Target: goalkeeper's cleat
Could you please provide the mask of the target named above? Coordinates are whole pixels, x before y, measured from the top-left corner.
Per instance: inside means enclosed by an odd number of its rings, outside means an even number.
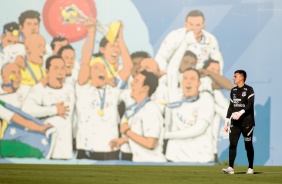
[[[234,169],[231,167],[227,167],[229,168],[223,168],[222,171],[224,174],[234,174]]]
[[[254,174],[254,173],[253,169],[249,168],[248,169],[246,173],[247,174]]]

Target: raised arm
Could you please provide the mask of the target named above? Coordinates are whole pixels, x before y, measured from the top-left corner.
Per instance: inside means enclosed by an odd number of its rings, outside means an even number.
[[[85,42],[83,46],[82,51],[81,65],[78,77],[78,84],[81,85],[85,84],[89,79],[90,77],[90,68],[89,64],[94,50],[94,44],[96,32],[96,27],[95,25],[96,19],[88,19],[90,20],[86,20],[84,24],[86,27],[88,31],[88,34],[86,38]]]
[[[178,87],[179,77],[179,68],[180,66],[185,53],[190,42],[191,38],[193,38],[193,32],[187,32],[177,48],[173,49],[175,50],[170,60],[171,63],[168,64],[167,73],[167,84],[169,89],[174,89]]]
[[[121,24],[121,26],[119,30],[119,33],[117,38],[117,42],[119,46],[121,53],[121,55],[123,67],[119,73],[119,75],[122,81],[127,81],[131,73],[133,67],[133,63],[130,56],[129,52],[124,41],[123,34],[123,24]]]
[[[225,77],[223,76],[208,70],[204,69],[200,69],[200,73],[204,75],[205,76],[209,76],[215,83],[215,85],[213,85],[213,89],[225,89],[230,90],[234,87],[231,81]]]
[[[159,66],[161,71],[167,72],[167,69],[169,61],[176,50],[177,49],[184,38],[186,33],[186,28],[182,28],[173,31],[168,34],[162,43],[155,57],[155,59],[157,62]]]
[[[17,114],[13,114],[15,115],[12,117],[11,121],[15,123],[32,131],[36,131],[38,132],[45,133],[47,129],[51,128],[53,126],[49,124],[47,124],[42,126],[30,120],[28,120]]]

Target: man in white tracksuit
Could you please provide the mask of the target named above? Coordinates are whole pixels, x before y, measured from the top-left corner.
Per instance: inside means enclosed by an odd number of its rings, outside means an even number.
[[[52,56],[47,59],[46,63],[46,67],[47,81],[46,86],[41,83],[39,83],[32,87],[22,106],[22,110],[37,118],[42,118],[44,122],[53,125],[57,130],[57,136],[56,141],[53,152],[50,158],[57,159],[72,159],[72,115],[74,107],[75,101],[75,95],[72,86],[67,83],[64,83],[66,72],[65,64],[63,60],[60,56]]]
[[[216,37],[204,29],[205,25],[206,25],[205,20],[203,13],[197,10],[192,10],[194,11],[189,12],[186,18],[185,27],[174,30],[168,34],[162,43],[154,59],[158,62],[161,71],[169,72],[170,67],[173,67],[174,64],[171,60],[173,56],[182,43],[186,42],[185,44],[186,50],[189,50],[196,54],[197,60],[196,69],[202,68],[205,62],[208,58],[212,58],[220,62],[221,74],[223,69],[223,60]]]
[[[150,97],[155,91],[158,85],[158,77],[151,72],[145,70],[138,73],[134,78],[131,84],[131,97],[135,100],[135,104],[127,108],[126,112],[121,121],[120,133],[127,136],[121,138],[115,139],[111,141],[111,148],[118,148],[128,142],[133,155],[133,162],[166,162],[165,156],[163,154],[163,143],[164,121],[163,117],[155,102],[151,101]]]
[[[150,98],[152,102],[154,102],[160,111],[162,115],[164,115],[166,110],[165,107],[164,103],[168,101],[167,92],[167,87],[165,83],[166,77],[159,69],[157,62],[153,59],[151,58],[147,55],[145,58],[139,57],[140,61],[134,65],[135,70],[131,73],[134,78],[138,73],[143,71],[144,70],[154,73],[159,79],[158,85],[155,92],[152,94]],[[130,94],[132,91],[131,87],[129,87],[130,89],[125,90],[121,95],[120,97],[125,103],[126,108],[133,104],[135,102],[133,98],[132,98]],[[131,153],[130,148],[129,149],[126,143],[122,144],[120,148],[123,153]]]
[[[215,99],[216,104],[216,109],[220,114],[224,114],[225,110],[228,105],[224,96],[220,90],[218,90],[223,88],[230,90],[233,86],[230,81],[220,74],[220,62],[212,60],[208,58],[203,65],[199,68],[201,75],[201,85],[199,89],[201,91],[207,91],[213,94]],[[191,34],[187,33],[182,41],[179,46],[171,57],[168,65],[167,74],[168,79],[167,83],[169,89],[174,89],[180,86],[181,88],[181,76],[182,70],[188,67],[197,68],[198,63],[193,61],[198,58],[195,53],[191,52],[192,48],[188,48],[191,50],[187,50],[187,45],[191,42]],[[217,140],[219,128],[220,118],[217,116],[215,116],[214,123],[212,123],[213,127],[214,141],[214,147],[215,155],[217,152]],[[175,95],[175,90],[168,90],[168,96],[170,101],[175,98],[176,94]],[[166,123],[170,117],[169,118],[170,113],[166,113]],[[205,69],[208,67],[216,71],[211,72]],[[178,89],[177,93],[182,93]],[[170,125],[168,125],[167,128],[169,130]],[[187,53],[189,54],[187,58]],[[222,116],[224,119],[224,115]],[[201,68],[204,67],[204,69]]]
[[[118,113],[117,106],[119,102],[119,95],[121,90],[116,87],[112,87],[106,83],[106,69],[104,65],[100,63],[95,63],[91,68],[91,76],[92,84],[88,83],[88,82],[82,85],[76,84],[76,93],[77,99],[76,106],[78,117],[77,127],[76,144],[78,152],[77,158],[80,159],[109,160],[119,160],[119,154],[118,150],[111,151],[109,144],[112,139],[118,138],[118,130],[119,118]]]
[[[7,63],[4,68],[1,69],[1,74],[3,79],[3,83],[0,88],[1,88],[2,92],[0,94],[0,99],[5,102],[10,104],[17,108],[21,108],[23,102],[27,95],[29,91],[29,89],[24,86],[20,85],[21,79],[21,77],[19,71],[19,67],[14,63]],[[0,106],[0,117],[6,121],[8,123],[10,122],[15,113],[10,111],[10,110],[4,108],[4,107]],[[36,126],[35,128],[38,132],[40,128],[40,127]],[[43,126],[41,130],[45,129]],[[51,126],[45,126],[47,127],[45,128],[49,127]],[[26,120],[21,120],[24,121]],[[1,125],[0,128],[1,130]]]
[[[70,84],[68,85],[72,86],[73,90],[75,90],[75,85],[77,82],[79,69],[79,65],[77,61],[75,59],[75,51],[71,45],[66,45],[64,46],[63,46],[59,49],[57,54],[62,57],[66,65],[66,74],[65,83]],[[72,129],[74,142],[75,143],[76,134],[77,128],[77,114],[76,109],[74,109],[73,118],[73,124],[72,122],[73,131]],[[75,145],[74,144],[74,149],[75,149]]]
[[[166,152],[166,158],[171,161],[176,162],[198,162],[202,163],[211,162],[214,160],[213,149],[212,141],[213,141],[211,125],[214,115],[214,102],[213,98],[211,94],[207,92],[199,93],[198,89],[200,85],[200,76],[197,70],[191,68],[186,70],[183,74],[182,85],[182,93],[178,93],[181,95],[175,95],[175,100],[171,103],[167,104],[167,107],[171,108],[172,117],[171,120],[172,120],[171,131],[165,133],[165,137],[168,141]],[[177,89],[171,89],[174,90],[179,90]]]
[[[83,47],[82,58],[82,62],[76,87],[76,94],[77,98],[76,107],[78,116],[77,129],[76,142],[78,153],[77,158],[80,159],[107,160],[119,160],[119,150],[112,150],[109,144],[112,139],[118,138],[118,125],[120,121],[117,107],[121,90],[116,86],[109,85],[110,81],[107,72],[107,65],[99,60],[91,61],[92,53],[94,46],[95,35],[96,29],[95,24],[95,20],[89,21],[88,36]],[[123,61],[127,63],[132,63],[131,59],[123,39],[122,36],[122,29],[120,29],[119,34],[116,40],[116,43],[123,54],[124,54]],[[128,80],[131,70],[124,70],[124,68],[119,72],[120,82],[124,83]],[[109,42],[107,46],[111,46]]]
[[[209,59],[205,64],[201,70],[200,68],[200,72],[202,76],[201,81],[200,91],[207,91],[211,93],[213,95],[215,103],[215,113],[212,125],[213,139],[214,151],[215,161],[218,161],[218,155],[217,157],[218,149],[218,138],[220,130],[220,124],[221,120],[225,120],[225,114],[227,110],[229,105],[228,101],[222,92],[221,89],[231,90],[233,88],[233,84],[226,78],[225,77],[220,75],[220,68],[219,63],[220,62]],[[220,131],[224,131],[223,129]]]

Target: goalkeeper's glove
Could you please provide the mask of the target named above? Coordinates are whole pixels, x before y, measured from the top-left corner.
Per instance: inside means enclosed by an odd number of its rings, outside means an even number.
[[[225,122],[224,128],[225,132],[228,132],[229,122],[230,121],[228,117],[227,119],[226,117]]]
[[[237,112],[232,113],[232,119],[237,120],[242,116],[243,113],[244,115],[245,111],[246,110],[241,109],[243,110],[241,110]]]

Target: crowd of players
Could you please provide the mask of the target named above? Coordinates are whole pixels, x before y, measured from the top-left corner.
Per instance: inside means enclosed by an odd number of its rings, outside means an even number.
[[[146,51],[136,51],[130,54],[123,37],[123,27],[122,23],[117,37],[113,44],[104,37],[100,40],[99,51],[93,55],[96,32],[96,20],[91,18],[86,20],[82,23],[87,29],[88,33],[81,51],[75,50],[66,38],[60,36],[53,38],[50,46],[40,34],[40,13],[33,10],[28,10],[20,14],[18,23],[12,22],[4,25],[1,38],[0,53],[0,85],[0,99],[2,103],[0,107],[1,130],[0,135],[1,157],[33,157],[51,159],[73,159],[114,160],[128,160],[136,162],[197,162],[204,163],[217,161],[217,146],[220,124],[221,120],[225,118],[229,103],[221,91],[223,89],[229,90],[233,88],[232,83],[222,75],[224,62],[216,37],[204,29],[206,24],[204,14],[198,10],[190,11],[185,20],[185,26],[173,31],[168,34],[154,57],[149,55]],[[81,60],[77,61],[76,52],[81,52]],[[15,106],[15,110],[7,108],[4,104]],[[23,153],[23,147],[30,151]]]

